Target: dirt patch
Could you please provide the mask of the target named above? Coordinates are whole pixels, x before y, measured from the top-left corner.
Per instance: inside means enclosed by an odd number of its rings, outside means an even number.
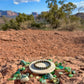
[[[16,31],[12,30],[10,31],[0,31],[0,80],[1,84],[14,84],[14,82],[8,82],[7,79],[11,77],[11,76],[20,66],[18,64],[21,60],[30,61],[36,60],[39,59],[48,59],[46,58],[54,59],[54,61],[58,61],[61,62],[66,61],[67,65],[68,66],[72,67],[77,73],[75,77],[68,79],[67,80],[62,78],[62,84],[79,84],[83,84],[84,76],[84,37],[84,32],[78,31],[80,32],[69,32],[61,31],[63,32],[57,31],[51,31],[33,30],[22,30]],[[76,83],[73,82],[77,81],[76,82]],[[38,84],[36,83],[35,83],[33,84]],[[63,82],[64,79],[64,83]]]

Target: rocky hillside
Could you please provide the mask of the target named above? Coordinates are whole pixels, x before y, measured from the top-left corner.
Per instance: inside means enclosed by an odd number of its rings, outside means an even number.
[[[76,16],[81,18],[84,19],[84,13],[77,13]]]
[[[0,10],[0,16],[12,17],[19,15],[18,14],[18,13],[10,11],[4,11]]]
[[[84,84],[84,32],[78,31],[80,32],[69,32],[61,31],[63,32],[57,31],[51,31],[33,30],[20,30],[18,31],[12,30],[8,31],[0,31],[0,83],[3,84],[21,84],[16,82],[18,81],[8,81],[7,79],[11,77],[17,70],[17,69],[21,67],[21,65],[19,65],[20,61],[23,60],[31,62],[31,61],[39,59],[53,59],[55,61],[61,62],[65,61],[67,63],[65,65],[70,67],[77,72],[76,73],[74,76],[75,77],[70,78],[64,74],[61,78],[60,76],[60,84]],[[41,84],[33,78],[31,79],[30,79],[28,83],[25,84]]]

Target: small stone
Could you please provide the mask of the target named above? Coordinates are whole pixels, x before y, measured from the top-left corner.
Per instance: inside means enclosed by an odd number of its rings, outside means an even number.
[[[57,80],[53,80],[53,83],[56,83]]]
[[[29,76],[29,73],[26,73],[27,76]]]
[[[30,74],[31,79],[33,76],[33,74]]]
[[[49,79],[53,79],[53,75],[52,74],[48,74]]]
[[[63,74],[63,72],[59,72],[59,74]]]
[[[59,79],[58,78],[54,78],[53,81],[54,84],[59,84]]]
[[[21,79],[21,83],[29,81],[29,79],[27,75],[23,74],[22,73]]]
[[[66,64],[66,61],[63,61],[63,64]]]
[[[75,74],[77,72],[73,71],[72,70],[72,74]]]
[[[37,81],[40,77],[38,76],[36,76]]]

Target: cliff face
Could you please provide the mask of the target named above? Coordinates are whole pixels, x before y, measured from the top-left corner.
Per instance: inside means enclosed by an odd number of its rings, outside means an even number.
[[[4,16],[2,15],[10,17],[13,16],[17,16],[19,14],[11,11],[1,11],[0,9],[0,16]]]
[[[10,11],[7,11],[7,15],[10,16],[17,16],[18,14],[14,12]]]
[[[81,18],[84,19],[84,13],[77,13],[76,16]]]

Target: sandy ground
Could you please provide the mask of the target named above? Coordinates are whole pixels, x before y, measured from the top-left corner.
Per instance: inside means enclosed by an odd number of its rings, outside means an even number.
[[[18,64],[21,60],[30,61],[30,62],[39,59],[53,59],[55,61],[61,62],[66,61],[66,64],[63,66],[69,66],[78,73],[74,76],[75,77],[70,78],[66,76],[64,77],[66,78],[60,77],[61,83],[62,84],[84,84],[84,32],[80,31],[71,32],[61,31],[51,31],[33,30],[20,30],[18,31],[12,30],[8,31],[0,31],[0,84],[18,84],[13,82],[15,81],[7,81],[8,77],[9,79],[13,73],[15,73],[20,66]],[[30,83],[26,83],[29,84],[40,84],[39,82],[34,79],[32,79],[31,78]]]

